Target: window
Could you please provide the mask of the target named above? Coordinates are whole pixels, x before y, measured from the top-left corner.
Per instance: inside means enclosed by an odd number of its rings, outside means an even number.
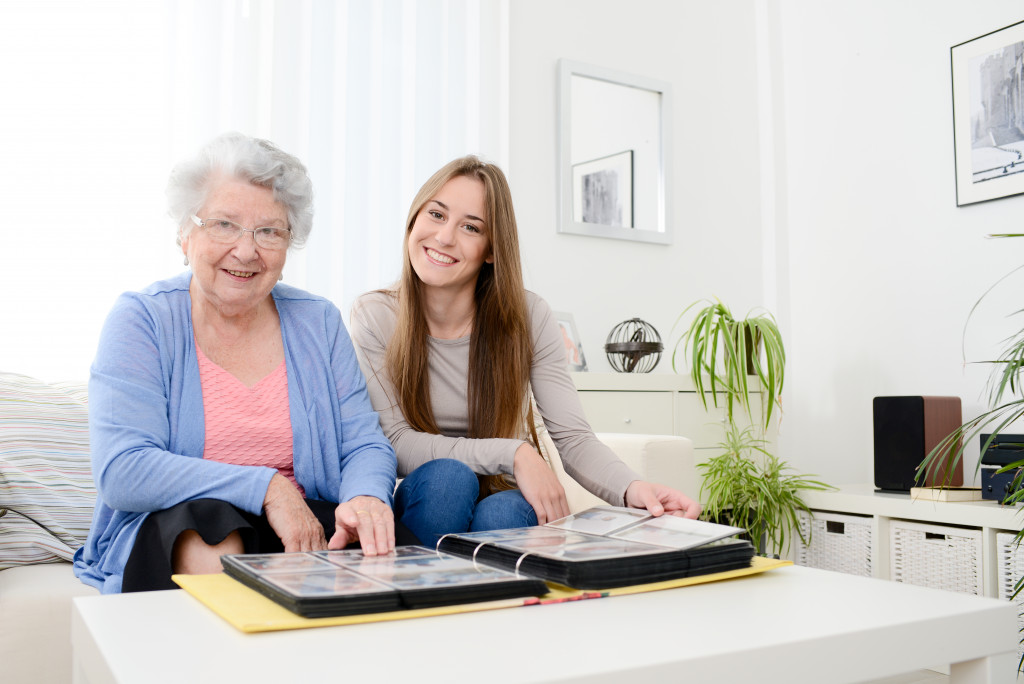
[[[482,0],[288,0],[58,2],[51,0],[0,3],[0,56],[7,65],[0,77],[6,100],[2,118],[9,142],[3,171],[5,233],[14,240],[5,255],[9,295],[0,305],[0,316],[15,334],[0,336],[0,368],[50,379],[85,377],[105,315],[118,293],[139,288],[184,269],[162,194],[170,167],[222,131],[235,130],[270,139],[308,164],[314,184],[316,217],[307,247],[289,254],[285,281],[333,299],[345,316],[358,293],[392,283],[400,271],[402,234],[409,203],[421,183],[440,166],[461,154],[476,153],[505,167],[507,158],[507,3]],[[104,222],[114,206],[116,215],[137,217],[137,224],[110,226]]]

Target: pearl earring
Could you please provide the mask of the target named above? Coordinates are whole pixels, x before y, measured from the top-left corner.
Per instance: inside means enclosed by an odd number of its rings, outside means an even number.
[[[184,258],[184,265],[188,266],[189,265],[189,261],[187,255]]]

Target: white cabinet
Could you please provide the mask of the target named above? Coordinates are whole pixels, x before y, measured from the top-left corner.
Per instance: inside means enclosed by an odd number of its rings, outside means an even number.
[[[710,392],[706,392],[708,399],[708,410],[704,408],[689,375],[608,373],[573,373],[572,377],[588,420],[595,432],[618,432],[652,434],[672,434],[687,437],[693,441],[695,449],[715,449],[723,439],[726,413],[724,395],[718,392],[718,408],[714,406]],[[757,382],[751,382],[752,411],[756,417],[760,415],[761,403]],[[740,425],[749,424],[738,405],[734,409]],[[773,427],[768,434],[769,443],[775,440],[777,421],[773,414]]]
[[[589,421],[595,432],[613,432],[643,434],[677,434],[673,428],[674,421],[673,398],[669,392],[593,391],[580,393],[581,401]]]
[[[999,597],[999,548],[997,536],[1000,532],[1019,532],[1023,521],[1021,508],[1001,505],[994,501],[946,502],[911,500],[909,494],[876,491],[871,484],[844,486],[833,492],[806,492],[803,497],[808,506],[815,511],[866,516],[871,526],[871,567],[873,577],[892,579],[892,553],[894,534],[905,527],[904,522],[941,526],[948,526],[980,535],[980,566],[983,594],[992,597]],[[811,546],[816,544],[812,537]]]

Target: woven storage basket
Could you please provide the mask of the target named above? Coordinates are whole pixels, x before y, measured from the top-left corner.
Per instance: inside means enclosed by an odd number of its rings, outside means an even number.
[[[998,585],[998,595],[1001,599],[1014,601],[1018,609],[1018,632],[1024,631],[1024,590],[1013,599],[1015,584],[1024,574],[1024,545],[1018,546],[1015,541],[1016,537],[1015,533],[996,533]],[[1018,662],[1024,653],[1024,645],[1019,645],[1017,654]]]
[[[906,583],[978,595],[983,595],[982,548],[981,530],[940,526],[894,520],[890,524],[891,562],[891,579]]]
[[[799,537],[795,537],[796,564],[868,577],[872,576],[872,518],[868,516],[856,516],[814,511],[813,518],[803,512],[799,513],[800,530],[806,538],[809,534],[809,543],[805,545]]]

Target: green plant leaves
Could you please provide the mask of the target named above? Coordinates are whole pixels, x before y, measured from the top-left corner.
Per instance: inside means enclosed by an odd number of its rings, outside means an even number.
[[[1024,400],[1020,376],[1024,368],[1024,328],[1006,340],[1007,346],[995,361],[984,361],[994,365],[986,384],[990,406],[994,407],[960,426],[933,448],[916,470],[916,476],[929,472],[939,472],[943,468],[951,476],[957,463],[962,459],[966,446],[986,428],[991,432],[990,436],[980,448],[983,455],[995,439],[1002,431],[1024,417]],[[1000,468],[999,473],[1018,471],[1010,488],[1014,492],[1005,498],[1004,503],[1013,504],[1024,500],[1024,490],[1020,490],[1024,458]],[[967,326],[981,303],[997,286],[1022,269],[1023,265],[1013,269],[984,291],[972,307],[965,322],[962,343],[963,355],[966,362],[965,342]],[[1012,599],[1016,599],[1024,587],[1024,576],[1015,583]],[[1024,234],[1004,233],[986,236],[992,238],[1005,238],[1024,237]],[[1024,537],[1024,529],[1017,532],[1015,539],[1018,545]],[[1018,663],[1018,671],[1024,671],[1024,655]],[[980,469],[981,463],[980,458],[975,470]],[[1024,311],[1018,310],[1013,315],[1019,315]],[[1007,401],[1003,399],[1010,396],[1016,397]]]
[[[697,466],[704,477],[700,496],[705,503],[705,519],[725,521],[748,530],[755,542],[763,535],[766,547],[778,552],[788,548],[790,529],[799,532],[798,512],[809,510],[800,497],[800,491],[832,489],[827,484],[795,474],[786,463],[764,449],[765,441],[754,436],[753,428],[738,429],[735,419],[736,404],[740,406],[751,422],[767,431],[776,410],[780,410],[786,358],[784,345],[775,317],[768,311],[751,311],[743,320],[737,320],[727,306],[717,299],[692,303],[677,318],[673,331],[693,308],[697,308],[693,321],[677,340],[672,352],[672,369],[678,373],[677,361],[686,363],[702,406],[708,410],[708,392],[715,407],[719,405],[719,392],[723,395],[727,417],[726,436],[721,445],[723,453]],[[751,407],[751,374],[756,376],[765,399],[759,421],[755,421]]]
[[[687,358],[691,379],[706,411],[709,391],[713,405],[718,406],[718,393],[723,393],[728,421],[734,422],[735,404],[739,404],[753,423],[753,418],[750,401],[750,388],[747,364],[748,359],[766,397],[763,407],[762,422],[767,430],[776,406],[781,409],[781,393],[784,385],[785,347],[775,319],[769,312],[757,313],[752,311],[743,320],[736,320],[727,306],[718,299],[698,301],[685,308],[674,324],[673,330],[691,309],[702,304],[688,328],[676,341],[672,355],[672,369],[678,373],[677,358]]]
[[[741,429],[731,423],[726,428],[725,438],[719,445],[723,452],[696,466],[704,478],[699,495],[704,504],[703,518],[712,521],[726,521],[730,524],[745,528],[755,542],[763,535],[765,547],[758,552],[784,553],[790,546],[789,530],[794,530],[801,535],[798,515],[801,510],[810,515],[810,510],[800,497],[801,491],[833,489],[830,485],[795,473],[784,461],[764,449],[765,440],[754,437],[752,428],[748,427]]]
[[[935,446],[916,469],[916,476],[926,472],[940,472],[942,468],[951,476],[957,463],[962,459],[967,445],[986,429],[992,434],[981,448],[981,453],[985,452],[998,434],[1018,420],[1024,419],[1024,397],[1020,396],[1022,388],[1020,375],[1024,370],[1024,328],[1005,340],[1007,346],[996,360],[983,361],[994,366],[986,383],[989,405],[994,407],[960,426]],[[983,300],[1001,283],[1024,267],[1018,266],[998,280],[983,293],[971,308],[964,326],[964,340],[969,322]],[[994,234],[987,236],[992,238],[1015,237],[1024,237],[1024,234]],[[1024,466],[1024,460],[1006,466],[1007,472]],[[1024,312],[1019,310],[1013,313],[1019,315]],[[1019,538],[1024,535],[1021,531]]]

